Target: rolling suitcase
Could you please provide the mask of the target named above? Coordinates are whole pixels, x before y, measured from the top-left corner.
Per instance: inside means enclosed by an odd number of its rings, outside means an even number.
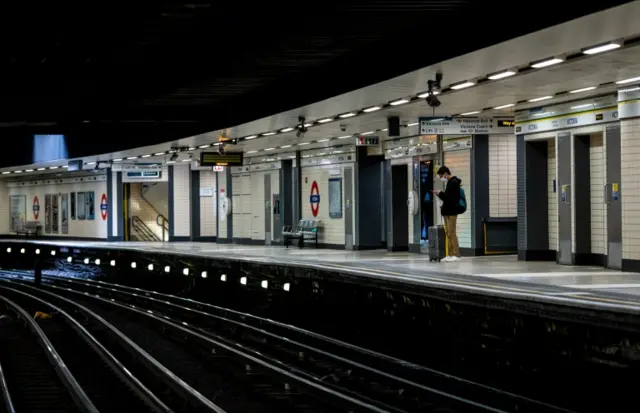
[[[428,228],[428,243],[429,261],[431,262],[435,261],[439,262],[446,257],[446,236],[444,228],[441,224],[436,226],[432,226]]]

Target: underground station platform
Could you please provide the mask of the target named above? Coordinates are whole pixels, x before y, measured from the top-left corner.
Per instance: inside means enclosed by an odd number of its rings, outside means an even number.
[[[458,263],[430,263],[427,257],[382,251],[353,252],[203,243],[138,243],[1,240],[0,245],[2,277],[42,277],[42,282],[62,282],[71,278],[100,283],[111,283],[176,296],[286,323],[394,357],[421,368],[432,369],[549,404],[533,411],[624,411],[635,400],[634,385],[640,371],[640,274],[610,271],[601,268],[561,266],[543,262],[520,262],[510,256],[464,258]]]

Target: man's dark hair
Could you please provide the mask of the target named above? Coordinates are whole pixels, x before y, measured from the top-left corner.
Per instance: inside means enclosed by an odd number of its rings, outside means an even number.
[[[445,173],[450,175],[451,173],[448,167],[444,166],[442,166],[438,169],[437,174],[437,175],[441,175],[445,174]]]

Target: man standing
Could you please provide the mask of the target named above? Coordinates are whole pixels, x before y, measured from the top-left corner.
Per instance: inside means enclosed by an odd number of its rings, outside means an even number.
[[[441,214],[444,218],[446,235],[448,243],[448,256],[441,261],[449,262],[458,261],[460,256],[459,246],[456,229],[457,216],[466,211],[466,200],[461,193],[461,181],[457,176],[452,176],[449,168],[445,166],[441,166],[437,172],[437,174],[442,181],[447,183],[445,191],[435,190],[432,192],[443,201],[441,208]]]

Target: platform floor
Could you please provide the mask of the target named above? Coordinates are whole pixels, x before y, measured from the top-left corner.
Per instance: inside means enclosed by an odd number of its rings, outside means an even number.
[[[130,249],[204,256],[236,257],[255,261],[298,262],[358,271],[363,273],[393,278],[417,280],[423,279],[443,283],[455,283],[463,279],[484,279],[486,285],[491,285],[491,280],[497,285],[508,285],[512,282],[533,284],[541,288],[547,287],[545,294],[580,297],[598,295],[626,296],[628,301],[640,304],[640,273],[633,273],[608,270],[599,267],[563,266],[550,262],[527,262],[519,261],[513,256],[464,257],[457,263],[431,263],[426,256],[398,252],[392,253],[385,250],[367,251],[348,251],[287,248],[280,246],[255,246],[224,244],[179,242],[171,243],[115,242],[31,241],[35,243],[53,243],[64,246]]]

